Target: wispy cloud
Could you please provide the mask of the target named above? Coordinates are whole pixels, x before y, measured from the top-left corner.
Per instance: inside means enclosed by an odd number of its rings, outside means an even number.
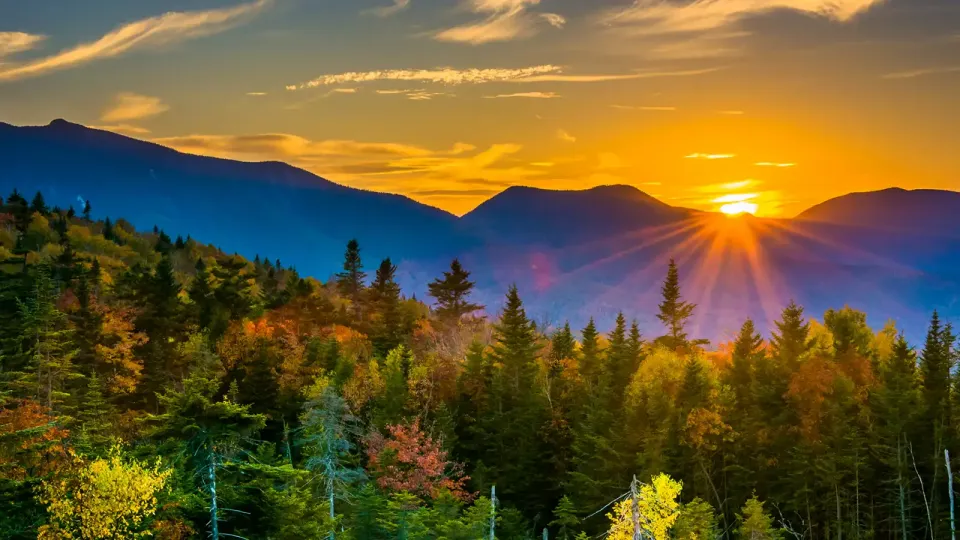
[[[388,17],[408,8],[412,0],[393,0],[393,5],[378,7],[364,11],[363,13],[380,17]]]
[[[562,16],[550,13],[534,14],[529,12],[529,8],[539,4],[541,0],[465,0],[463,4],[465,8],[479,15],[487,15],[482,20],[433,33],[434,40],[465,43],[476,45],[501,41],[509,41],[515,39],[529,37],[536,33],[538,21],[544,21],[556,28],[562,28],[566,21]]]
[[[623,110],[653,111],[667,112],[671,111],[675,111],[678,109],[676,107],[666,106],[642,106],[620,105],[611,105],[611,107],[616,109]]]
[[[738,110],[721,110],[716,112],[719,114],[724,115],[741,115],[745,114],[744,111]]]
[[[762,182],[752,179],[749,179],[740,181],[721,183],[702,185],[695,188],[697,192],[708,193],[728,193],[732,191],[740,190],[759,185]]]
[[[606,24],[628,27],[635,34],[644,35],[711,31],[731,26],[747,17],[781,9],[788,9],[817,15],[841,22],[846,22],[875,5],[880,4],[883,0],[697,0],[680,2],[669,0],[635,0],[630,7],[608,11],[602,18]]]
[[[151,133],[149,129],[139,126],[128,124],[115,124],[113,125],[96,125],[88,126],[94,129],[109,131],[126,135],[143,135]]]
[[[562,97],[554,92],[522,92],[520,93],[502,94],[496,95],[484,96],[484,98],[489,99],[518,98],[548,99],[554,99]]]
[[[299,85],[288,85],[286,90],[296,90],[347,83],[362,83],[378,81],[397,81],[437,83],[449,85],[476,84],[507,81],[528,78],[539,74],[560,72],[562,68],[552,65],[542,65],[522,68],[455,69],[454,68],[381,70],[362,72],[351,72],[323,75]]]
[[[960,66],[952,66],[950,67],[926,68],[899,72],[889,73],[882,76],[883,79],[907,79],[933,75],[955,73],[960,73]]]
[[[731,159],[737,156],[734,154],[720,154],[698,153],[695,153],[685,156],[686,159],[704,159],[708,160]]]
[[[260,97],[268,95],[267,92],[247,92],[246,94],[247,96]]]
[[[754,164],[757,166],[764,167],[785,168],[789,168],[797,165],[794,163],[789,163],[767,162],[759,162]]]
[[[689,70],[661,71],[644,71],[622,74],[565,74],[561,66],[547,64],[520,68],[483,68],[459,69],[448,67],[429,69],[401,69],[325,74],[303,83],[287,85],[285,89],[292,91],[341,84],[369,83],[379,81],[396,81],[432,83],[448,85],[481,84],[497,82],[529,83],[552,82],[598,82],[654,78],[694,76],[720,71],[720,67]]]
[[[575,143],[577,140],[577,138],[564,130],[561,129],[557,131],[557,138],[565,142],[571,143]]]
[[[435,97],[446,96],[451,97],[455,96],[452,94],[441,92],[437,92],[415,91],[406,94],[408,99],[416,101],[424,101],[431,100]]]
[[[222,32],[246,21],[269,5],[273,0],[258,0],[235,7],[203,11],[171,12],[130,23],[115,29],[95,41],[77,45],[53,55],[18,63],[0,65],[0,81],[26,78],[85,64],[101,59],[115,57],[134,50],[172,44]]]
[[[600,82],[626,80],[656,78],[684,77],[702,75],[721,71],[722,67],[700,69],[665,71],[644,71],[626,74],[595,74],[577,75],[558,73],[551,73],[515,79],[508,81],[525,83],[540,82]]]
[[[635,0],[629,7],[606,10],[600,17],[600,22],[615,32],[648,40],[640,50],[644,56],[663,59],[673,59],[719,57],[737,55],[743,51],[736,40],[749,34],[738,29],[740,22],[750,17],[778,10],[791,10],[819,16],[838,22],[847,22],[884,0]]]
[[[167,111],[171,108],[162,102],[160,98],[132,93],[121,93],[116,96],[112,105],[101,114],[101,121],[111,123],[121,123],[148,118]]]
[[[46,38],[46,36],[26,33],[22,32],[0,32],[0,58],[33,49]]]

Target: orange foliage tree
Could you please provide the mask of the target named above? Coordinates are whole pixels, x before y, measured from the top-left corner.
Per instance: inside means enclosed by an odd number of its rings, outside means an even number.
[[[421,430],[419,418],[408,424],[388,426],[389,438],[377,432],[368,437],[366,451],[368,459],[368,469],[376,476],[379,487],[393,491],[406,491],[421,496],[435,498],[445,489],[455,497],[461,500],[468,500],[473,497],[464,489],[469,477],[463,474],[463,465],[448,461],[446,452],[440,443]]]

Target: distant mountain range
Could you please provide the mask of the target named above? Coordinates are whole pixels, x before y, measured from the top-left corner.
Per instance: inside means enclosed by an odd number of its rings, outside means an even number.
[[[50,204],[82,206],[78,198],[91,200],[95,216],[124,217],[143,230],[157,225],[173,235],[188,234],[232,252],[277,258],[323,280],[339,270],[346,240],[358,238],[368,268],[387,255],[399,263],[404,289],[423,296],[427,283],[457,255],[475,274],[483,301],[495,312],[509,283],[517,283],[532,317],[554,324],[566,319],[579,326],[591,315],[607,328],[618,310],[638,319],[647,333],[659,332],[654,315],[667,260],[673,255],[680,265],[687,298],[700,304],[693,332],[712,339],[727,338],[749,314],[765,328],[789,299],[796,299],[818,318],[826,308],[847,305],[865,310],[875,328],[894,316],[912,339],[920,339],[931,310],[940,309],[947,318],[960,317],[960,192],[894,189],[845,195],[813,207],[791,220],[736,218],[668,205],[630,186],[606,186],[580,191],[555,191],[521,187],[509,188],[461,218],[402,196],[351,189],[280,162],[247,163],[185,154],[154,144],[56,119],[47,126],[21,127],[0,123],[0,191],[4,196],[16,187],[28,196],[41,189]]]

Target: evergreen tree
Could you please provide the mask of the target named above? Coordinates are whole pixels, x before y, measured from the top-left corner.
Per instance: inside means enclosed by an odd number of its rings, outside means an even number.
[[[34,197],[31,203],[29,208],[31,213],[37,213],[43,216],[49,215],[49,209],[46,204],[42,194],[39,190]]]
[[[88,221],[88,223],[91,219],[91,216],[92,208],[90,203],[87,199],[85,202],[84,200],[83,216],[84,220]]]
[[[364,288],[364,282],[366,275],[362,270],[363,266],[361,260],[359,243],[354,239],[348,243],[344,258],[343,271],[337,274],[337,286],[341,295],[351,300],[354,313],[358,319],[361,315],[362,311],[361,304],[361,294]],[[278,258],[277,263],[277,268],[280,268],[280,262]]]
[[[576,343],[568,321],[565,326],[553,334],[551,341],[551,358],[557,365],[561,360],[574,358]]]
[[[811,348],[809,341],[810,323],[804,320],[803,309],[793,301],[782,311],[781,319],[775,323],[776,328],[771,341],[771,349],[773,357],[778,359],[788,368],[792,369],[803,355]]]
[[[391,260],[388,258],[383,260],[376,272],[375,278],[368,291],[372,307],[379,316],[372,333],[375,347],[381,354],[385,354],[401,343],[403,329],[400,308],[400,287],[395,280],[397,266],[392,264]]]
[[[132,276],[135,299],[140,311],[135,323],[136,328],[147,335],[148,341],[137,351],[143,360],[144,368],[139,391],[148,407],[155,409],[158,403],[156,396],[170,380],[181,379],[186,375],[181,364],[177,348],[185,337],[184,309],[179,299],[181,288],[176,278],[169,256],[164,254],[153,273]]]
[[[661,289],[662,299],[657,317],[667,327],[667,334],[659,339],[660,343],[671,349],[686,347],[689,343],[686,328],[687,321],[691,317],[696,306],[682,300],[680,286],[678,269],[672,258],[669,263],[667,276]]]
[[[602,368],[602,362],[599,341],[599,334],[592,316],[587,325],[581,332],[581,371],[588,384],[592,386],[597,384]]]
[[[468,298],[472,291],[475,284],[469,280],[470,273],[464,269],[458,259],[454,259],[451,264],[450,271],[445,271],[442,278],[438,278],[428,285],[429,294],[437,300],[436,315],[442,320],[450,322],[458,322],[466,315],[481,309],[485,306],[469,302]]]
[[[736,394],[737,402],[741,407],[747,407],[753,392],[753,384],[757,367],[758,357],[763,355],[763,339],[756,331],[754,323],[749,317],[743,324],[734,343],[732,358],[732,363],[728,377],[732,388]]]
[[[201,329],[209,329],[213,323],[215,306],[214,292],[210,282],[210,275],[202,257],[197,259],[195,266],[196,273],[189,289],[188,295],[193,304],[193,316]]]

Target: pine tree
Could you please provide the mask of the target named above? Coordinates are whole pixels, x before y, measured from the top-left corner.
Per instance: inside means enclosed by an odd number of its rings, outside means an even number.
[[[392,264],[391,260],[388,258],[383,260],[376,272],[375,278],[368,291],[371,305],[379,316],[372,333],[375,348],[383,355],[399,345],[402,338],[402,324],[400,308],[400,287],[395,280],[397,266]]]
[[[210,518],[208,522],[211,538],[219,539],[219,523],[221,519],[218,496],[218,489],[222,491],[224,486],[218,486],[220,470],[224,465],[241,447],[243,441],[263,428],[265,424],[265,416],[251,414],[247,406],[239,405],[227,399],[216,400],[215,396],[219,381],[208,373],[198,371],[184,381],[182,391],[168,389],[159,398],[160,405],[165,412],[160,415],[152,415],[147,419],[154,427],[151,436],[160,441],[171,439],[181,441],[185,446],[184,455],[188,457],[195,470]]]
[[[77,351],[72,344],[71,334],[65,314],[56,307],[58,293],[49,267],[41,265],[33,271],[31,292],[27,298],[19,303],[19,313],[22,321],[20,341],[26,364],[24,372],[17,374],[7,373],[16,377],[11,383],[18,391],[19,397],[33,397],[50,409],[60,410],[64,403],[72,399],[69,386],[80,378],[73,361]]]
[[[46,204],[42,194],[39,190],[34,197],[31,203],[29,208],[32,213],[37,213],[43,216],[49,215],[49,209]]]
[[[84,202],[83,215],[84,220],[85,220],[89,222],[91,220],[91,216],[92,208],[90,203],[88,199]]]
[[[592,316],[587,325],[581,332],[581,371],[588,384],[593,386],[597,384],[602,368],[601,361],[602,363],[599,341],[599,334]]]
[[[442,278],[438,278],[428,285],[429,294],[437,300],[435,311],[439,319],[449,322],[458,322],[467,314],[483,309],[484,306],[469,302],[468,298],[473,289],[475,284],[469,280],[470,272],[465,271],[458,259],[454,259],[451,264],[450,271],[445,271]]]
[[[568,321],[565,326],[553,334],[551,341],[551,360],[556,364],[565,359],[574,358],[576,342],[572,334],[572,332]]]
[[[688,320],[692,315],[696,305],[682,300],[680,286],[678,269],[672,258],[669,263],[667,276],[661,289],[662,299],[657,317],[667,327],[667,334],[659,339],[660,343],[671,349],[689,346],[689,343],[685,328]]]
[[[189,289],[188,295],[193,304],[193,316],[201,329],[209,329],[213,322],[215,305],[214,292],[210,282],[210,275],[202,257],[197,259],[195,266],[196,273]]]
[[[156,394],[166,386],[167,381],[186,376],[179,361],[177,346],[185,337],[184,309],[179,299],[181,288],[174,274],[172,263],[168,255],[164,255],[152,274],[145,274],[134,277],[135,300],[141,311],[135,322],[136,329],[145,333],[148,338],[148,342],[137,351],[145,363],[139,391],[148,407],[155,408],[157,404]]]
[[[737,402],[742,408],[747,406],[753,391],[752,387],[757,367],[758,357],[763,355],[763,338],[757,333],[752,319],[748,318],[743,324],[734,343],[732,358],[732,364],[728,375],[729,381],[736,395]]]
[[[577,534],[576,530],[581,520],[577,516],[576,507],[569,497],[563,496],[553,512],[555,519],[550,522],[550,526],[557,528],[557,540],[574,540]]]
[[[354,239],[348,243],[344,258],[343,272],[337,274],[337,286],[341,295],[351,300],[355,317],[360,318],[362,311],[361,300],[361,296],[364,286],[364,282],[366,275],[362,270],[363,266],[360,254],[360,249],[358,241]],[[280,262],[278,258],[277,263],[277,268],[280,268]]]
[[[812,347],[809,341],[810,323],[804,320],[802,308],[792,301],[782,312],[781,319],[775,323],[776,327],[771,342],[772,357],[779,359],[786,367],[792,369],[803,355]]]

